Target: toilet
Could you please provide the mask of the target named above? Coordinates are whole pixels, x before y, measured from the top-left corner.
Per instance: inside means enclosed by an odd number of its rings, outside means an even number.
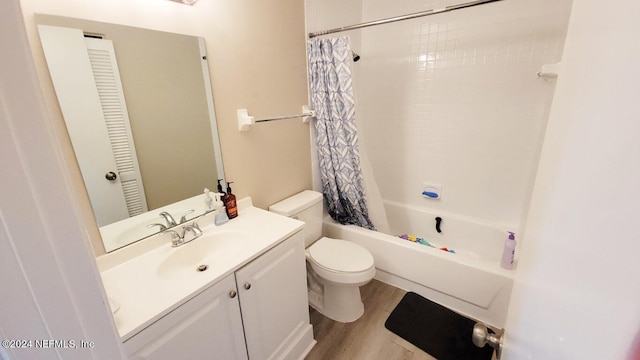
[[[323,198],[322,194],[314,191],[306,190],[302,192],[270,206],[269,211],[305,222],[304,232],[307,264],[307,278],[309,301],[309,305],[325,316],[333,320],[341,322],[352,322],[361,317],[364,312],[364,306],[362,302],[359,287],[368,283],[375,275],[374,259],[369,251],[357,244],[345,240],[322,237]]]

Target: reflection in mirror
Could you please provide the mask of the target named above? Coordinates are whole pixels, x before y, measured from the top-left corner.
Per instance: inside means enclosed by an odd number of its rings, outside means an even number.
[[[66,125],[103,239],[105,251],[111,251],[158,232],[162,226],[146,226],[154,224],[169,225],[160,213],[167,210],[177,221],[189,210],[196,210],[186,217],[191,219],[204,213],[205,209],[202,192],[205,187],[215,189],[216,180],[224,177],[204,42],[202,38],[85,20],[38,14],[36,19],[46,60]]]

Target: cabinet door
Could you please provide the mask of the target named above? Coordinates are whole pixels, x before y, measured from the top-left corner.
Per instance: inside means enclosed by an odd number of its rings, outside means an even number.
[[[232,359],[247,359],[247,355],[234,276],[229,276],[162,318],[126,342],[125,347],[131,359],[150,360],[188,360],[219,359],[223,360]]]
[[[313,344],[312,328],[309,323],[308,302],[306,283],[306,272],[303,234],[299,232],[265,254],[250,263],[236,272],[236,278],[242,311],[247,347],[250,359],[300,358]]]

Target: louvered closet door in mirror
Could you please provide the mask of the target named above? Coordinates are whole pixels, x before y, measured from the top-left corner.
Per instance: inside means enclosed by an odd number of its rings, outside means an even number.
[[[105,40],[97,40],[100,46],[92,45],[92,57],[82,30],[42,25],[38,26],[50,73],[66,125],[91,202],[98,225],[101,226],[130,217],[130,210],[142,212],[146,211],[146,203],[143,191],[136,185],[141,179],[130,173],[139,173],[135,156],[125,105],[112,46]],[[131,183],[135,184],[137,194],[124,196]],[[127,205],[127,197],[135,200]]]
[[[122,85],[119,74],[113,42],[105,39],[85,38],[86,44],[96,86],[99,96],[110,142],[112,151],[122,187],[129,216],[133,216],[146,212],[147,208],[141,175],[137,158]]]

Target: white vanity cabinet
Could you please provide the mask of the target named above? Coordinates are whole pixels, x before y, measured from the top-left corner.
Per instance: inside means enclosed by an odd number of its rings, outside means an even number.
[[[125,349],[130,359],[148,360],[229,359],[247,359],[247,355],[234,275],[231,274],[192,299],[157,321],[124,343]]]
[[[300,359],[315,343],[309,318],[304,241],[303,234],[299,232],[277,247],[235,272],[236,278],[249,359]]]
[[[201,359],[301,359],[315,343],[309,321],[303,234],[298,232],[281,243],[224,278],[123,343],[130,359],[150,360]]]

